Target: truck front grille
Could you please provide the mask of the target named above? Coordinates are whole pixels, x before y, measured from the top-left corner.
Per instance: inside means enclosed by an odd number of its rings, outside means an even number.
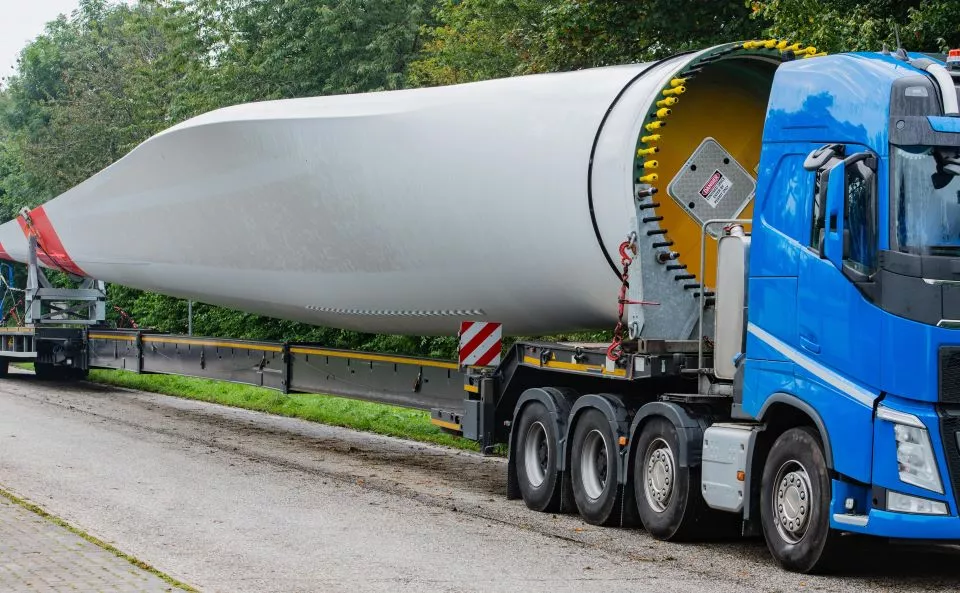
[[[940,408],[940,417],[941,438],[943,443],[950,479],[953,488],[956,505],[960,505],[960,409],[946,409]]]
[[[956,347],[952,347],[942,346],[939,350],[939,401],[946,403],[960,403],[960,348]]]

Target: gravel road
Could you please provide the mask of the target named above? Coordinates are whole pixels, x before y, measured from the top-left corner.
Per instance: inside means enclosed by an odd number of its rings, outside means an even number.
[[[537,514],[506,498],[504,460],[247,411],[150,394],[86,384],[66,386],[38,381],[30,374],[18,373],[0,382],[0,485],[164,571],[207,592],[316,591],[583,591],[731,592],[736,591],[956,591],[960,586],[960,551],[950,548],[881,545],[857,541],[847,571],[830,577],[791,575],[776,568],[759,539],[681,545],[657,542],[640,530],[595,528],[570,515]]]

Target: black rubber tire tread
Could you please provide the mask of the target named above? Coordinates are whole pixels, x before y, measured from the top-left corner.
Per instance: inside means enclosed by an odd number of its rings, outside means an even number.
[[[517,425],[515,448],[514,453],[517,479],[522,498],[528,508],[541,512],[560,512],[561,487],[557,465],[559,441],[555,424],[546,407],[541,402],[531,402],[522,409]],[[527,479],[524,455],[524,447],[528,431],[531,425],[539,421],[544,426],[548,445],[548,461],[544,482],[535,488]]]
[[[634,493],[640,519],[645,529],[656,538],[665,541],[685,541],[703,538],[710,533],[716,513],[710,512],[700,493],[700,468],[675,466],[674,489],[666,509],[662,512],[657,512],[647,502],[643,481],[646,451],[651,442],[657,438],[662,438],[672,449],[676,457],[679,453],[679,439],[675,426],[668,420],[660,416],[648,420],[641,430],[635,444],[633,456],[633,475]]]
[[[620,495],[618,461],[616,437],[606,417],[600,410],[588,409],[578,416],[572,437],[570,463],[572,488],[577,508],[584,521],[594,525],[621,525],[622,507],[622,499]],[[603,435],[606,452],[607,475],[604,488],[597,500],[591,500],[584,489],[581,474],[581,452],[586,436],[596,429]]]
[[[9,371],[9,367],[10,361],[6,358],[0,358],[0,378],[4,378],[8,376]]]
[[[34,371],[37,378],[41,380],[58,380],[61,378],[61,374],[58,368],[49,363],[34,363]]]
[[[820,438],[814,429],[809,427],[791,428],[777,438],[765,462],[761,485],[761,526],[769,551],[778,564],[786,570],[803,573],[821,572],[830,568],[829,561],[837,547],[840,534],[830,528],[829,518],[831,497],[830,478]],[[810,498],[817,502],[812,512],[808,529],[800,542],[793,545],[782,538],[776,528],[772,506],[772,499],[776,485],[772,483],[780,467],[789,460],[799,461],[810,475],[812,493]]]

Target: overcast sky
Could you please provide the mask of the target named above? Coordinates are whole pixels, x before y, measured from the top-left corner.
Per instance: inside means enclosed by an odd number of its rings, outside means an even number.
[[[27,43],[41,33],[46,22],[56,19],[59,14],[70,14],[79,5],[79,0],[0,0],[0,77],[5,78],[12,74],[20,51]]]

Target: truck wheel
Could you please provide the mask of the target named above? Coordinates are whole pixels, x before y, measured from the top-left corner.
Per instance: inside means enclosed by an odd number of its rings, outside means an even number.
[[[8,376],[9,368],[9,359],[5,358],[0,358],[0,378],[4,378]]]
[[[73,381],[83,380],[87,378],[89,374],[89,370],[80,368],[70,368],[64,370],[63,374],[63,378],[68,380]]]
[[[649,533],[660,540],[681,540],[693,537],[706,510],[706,506],[699,492],[700,478],[699,468],[681,467],[678,462],[679,440],[675,426],[666,419],[657,417],[649,420],[643,427],[634,447],[633,483],[636,501],[641,521]]]
[[[515,447],[517,478],[522,497],[528,508],[537,511],[555,512],[559,510],[561,489],[558,478],[557,461],[557,451],[558,441],[555,423],[545,406],[539,402],[532,402],[523,409],[517,428],[517,441]]]
[[[576,505],[582,517],[589,523],[596,525],[619,524],[618,512],[622,506],[617,503],[619,489],[619,470],[616,437],[605,415],[598,410],[590,409],[585,411],[579,418],[575,427],[571,447],[571,472],[573,493]]]
[[[37,362],[34,366],[35,376],[41,380],[56,380],[60,378],[60,374],[55,366],[49,363],[41,363]]]
[[[828,551],[836,542],[838,534],[830,529],[829,516],[831,493],[830,479],[820,440],[811,428],[801,427],[788,430],[776,440],[766,460],[762,477],[761,494],[761,525],[768,548],[776,561],[785,569],[806,573],[823,567],[823,561],[829,556]]]

